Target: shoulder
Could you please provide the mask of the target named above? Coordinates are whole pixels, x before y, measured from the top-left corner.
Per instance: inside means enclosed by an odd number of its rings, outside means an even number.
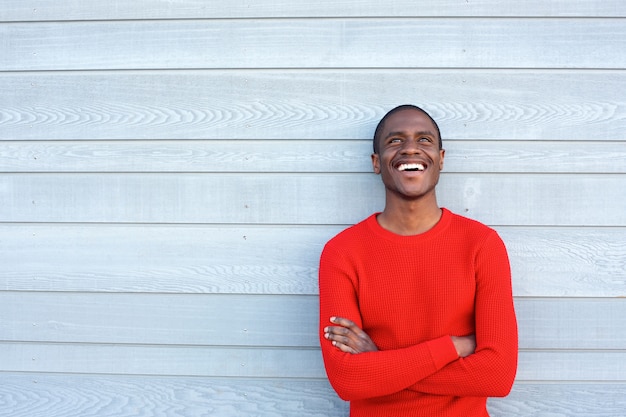
[[[475,232],[491,233],[495,233],[494,229],[477,220],[454,213],[446,209],[451,219],[451,223],[456,229],[467,230]]]
[[[455,240],[463,245],[474,254],[477,263],[496,264],[501,268],[508,268],[508,255],[505,243],[496,230],[476,220],[459,215],[453,214],[450,230],[452,235],[450,240]]]
[[[343,230],[329,240],[324,246],[322,253],[322,258],[334,257],[338,257],[342,258],[346,257],[359,256],[364,249],[364,242],[370,242],[374,240],[372,236],[372,231],[370,223],[375,220],[377,214],[372,214],[371,216]]]
[[[479,244],[486,241],[492,241],[490,240],[500,241],[501,239],[497,231],[481,222],[455,213],[449,212],[451,218],[450,223],[450,230],[451,232],[460,236],[464,236]]]
[[[357,241],[368,235],[371,231],[368,225],[377,214],[372,214],[372,215],[353,225],[343,230],[330,239],[326,244],[326,246],[341,245],[351,242]]]

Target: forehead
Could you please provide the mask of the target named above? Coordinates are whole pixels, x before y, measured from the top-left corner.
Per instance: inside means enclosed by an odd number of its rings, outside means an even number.
[[[399,132],[419,130],[421,132],[430,132],[436,135],[436,127],[430,118],[423,112],[413,109],[405,109],[392,114],[385,120],[384,127],[382,131],[383,138],[391,132]]]

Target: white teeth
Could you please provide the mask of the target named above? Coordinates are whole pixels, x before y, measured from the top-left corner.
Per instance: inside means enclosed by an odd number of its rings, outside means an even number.
[[[411,163],[407,164],[401,164],[398,168],[399,171],[414,170],[422,171],[425,169],[423,165],[422,164],[414,163]]]

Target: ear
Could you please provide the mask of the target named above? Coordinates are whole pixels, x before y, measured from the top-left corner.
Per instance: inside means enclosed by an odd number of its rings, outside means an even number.
[[[440,157],[439,170],[443,170],[444,165],[445,149],[442,149],[438,152],[440,152]]]
[[[373,171],[376,174],[380,174],[380,162],[379,155],[375,153],[374,152],[371,156]]]

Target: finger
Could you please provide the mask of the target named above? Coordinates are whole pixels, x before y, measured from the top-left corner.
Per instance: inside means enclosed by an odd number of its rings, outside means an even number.
[[[335,328],[329,328],[325,329],[324,337],[332,342],[338,343],[343,345],[348,346],[353,349],[358,348],[359,340],[354,333],[347,329],[339,327]]]
[[[356,336],[352,330],[348,328],[336,326],[329,326],[324,329],[325,334],[326,333],[334,334],[336,335],[349,336],[353,335]]]
[[[337,324],[340,326],[348,328],[358,328],[354,322],[348,319],[340,317],[334,316],[336,317],[331,317],[330,320],[332,323]]]
[[[336,317],[331,317],[330,321],[341,326],[345,328],[349,329],[359,336],[361,338],[365,336],[363,335],[367,336],[365,332],[351,320],[344,318],[334,316]]]
[[[324,337],[334,346],[342,351],[354,354],[371,351],[378,351],[377,347],[369,340],[361,340],[357,337],[355,337],[354,333],[348,330],[351,336],[345,336],[328,332],[324,332]],[[347,329],[339,328],[345,330]]]
[[[357,345],[357,349],[362,343],[369,347],[373,346],[371,339],[365,331],[361,329],[353,322],[351,320],[339,317],[332,317],[331,319],[334,323],[343,325],[347,327],[329,326],[325,328],[325,332],[332,334],[345,336],[354,339],[348,343],[352,346]]]
[[[345,344],[335,340],[333,340],[332,343],[333,346],[340,350],[344,352],[353,354],[357,352],[356,351],[348,345]]]
[[[355,343],[352,341],[357,339],[349,336],[351,335],[345,335],[337,333],[332,332],[328,331],[330,332],[325,332],[324,337],[329,340],[331,341],[340,343],[346,345],[350,345]]]

